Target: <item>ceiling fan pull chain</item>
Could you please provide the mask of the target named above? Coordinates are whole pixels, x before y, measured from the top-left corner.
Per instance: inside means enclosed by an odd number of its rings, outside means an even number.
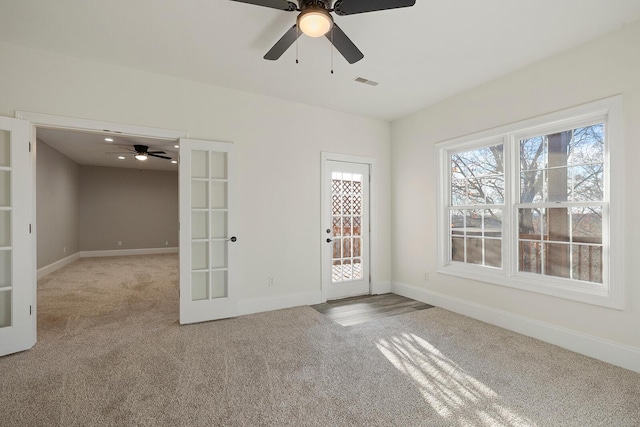
[[[300,31],[299,27],[296,27],[297,36],[296,40],[295,44],[296,42],[296,64],[300,64],[299,63],[298,57],[299,59],[298,52],[298,42],[300,35]]]
[[[334,39],[333,41],[334,35],[334,31],[333,26],[330,31],[331,31],[331,74],[334,74],[333,64],[334,48]]]

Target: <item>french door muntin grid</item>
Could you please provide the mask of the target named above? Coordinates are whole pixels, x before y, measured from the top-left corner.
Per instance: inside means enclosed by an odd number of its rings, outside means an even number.
[[[362,261],[363,251],[362,225],[363,203],[363,175],[355,173],[332,172],[331,193],[332,234],[333,238],[332,255],[332,283],[340,283],[363,279]]]
[[[12,215],[13,211],[12,206],[11,177],[12,172],[11,155],[11,132],[0,129],[0,328],[12,326],[12,299],[13,295],[12,266]]]
[[[192,153],[192,189],[191,272],[192,276],[191,301],[208,300],[228,297],[228,263],[227,244],[228,199],[227,154],[222,152],[195,150]]]

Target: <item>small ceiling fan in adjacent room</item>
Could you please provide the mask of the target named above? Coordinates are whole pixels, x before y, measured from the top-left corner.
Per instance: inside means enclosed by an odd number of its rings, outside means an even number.
[[[150,156],[169,160],[173,159],[171,157],[167,156],[165,151],[149,151],[149,147],[145,145],[135,145],[131,146],[118,146],[123,150],[127,150],[124,152],[112,152],[118,154],[134,154],[135,159],[142,161],[146,160]]]
[[[265,55],[263,59],[277,60],[299,37],[303,33],[311,37],[319,37],[324,35],[351,65],[365,56],[334,21],[331,12],[341,16],[398,8],[409,7],[415,5],[415,0],[338,0],[334,2],[330,0],[298,0],[297,4],[287,0],[231,0],[233,1],[245,3],[277,9],[289,12],[295,11],[299,12],[296,22]]]

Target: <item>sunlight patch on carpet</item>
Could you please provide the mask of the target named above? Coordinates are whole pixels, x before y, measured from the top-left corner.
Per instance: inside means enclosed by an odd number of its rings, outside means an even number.
[[[500,396],[488,386],[467,373],[430,343],[414,334],[405,333],[388,339],[380,339],[375,345],[394,367],[407,376],[418,389],[425,400],[440,416],[457,425],[477,426],[479,422],[486,426],[536,426],[535,422],[500,404]],[[469,419],[469,407],[477,406],[483,403],[490,402],[491,411],[483,410],[475,411],[475,419]]]

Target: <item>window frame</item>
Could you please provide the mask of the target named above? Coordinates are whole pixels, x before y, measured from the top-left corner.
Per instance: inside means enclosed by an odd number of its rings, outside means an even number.
[[[437,217],[437,272],[450,275],[611,308],[624,309],[624,204],[624,153],[622,119],[622,96],[619,95],[586,104],[442,142],[435,144],[435,155],[438,160],[436,169]],[[589,205],[603,206],[602,255],[603,259],[602,284],[518,271],[518,222],[516,217],[518,209],[521,205],[519,191],[519,141],[524,138],[549,134],[599,123],[605,123],[604,174],[604,197],[602,202],[589,202]],[[449,216],[451,199],[451,154],[503,143],[505,184],[502,226],[502,268],[449,261],[451,248]]]

